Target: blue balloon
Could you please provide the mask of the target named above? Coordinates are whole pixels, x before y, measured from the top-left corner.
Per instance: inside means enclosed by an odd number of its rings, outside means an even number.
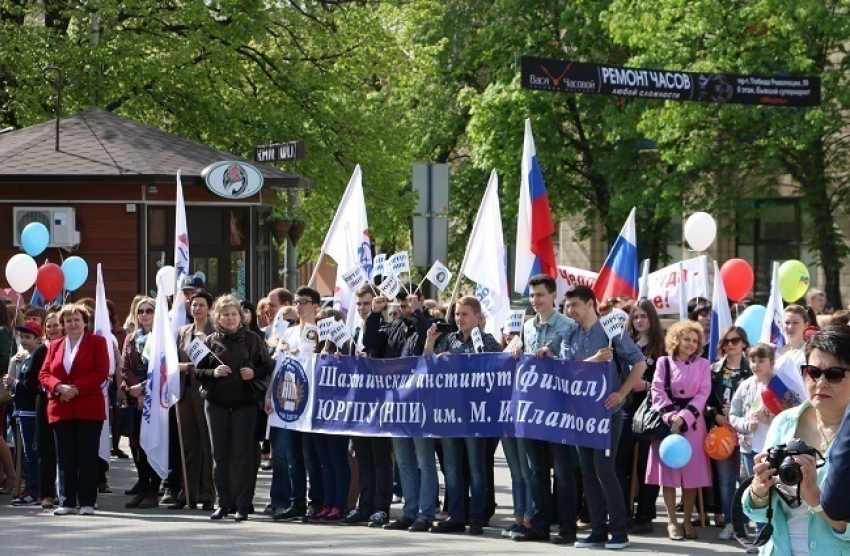
[[[88,266],[84,259],[77,256],[73,256],[66,259],[61,266],[65,279],[65,283],[64,288],[69,291],[74,291],[81,287],[86,280],[89,272]]]
[[[669,467],[677,469],[686,466],[692,457],[692,448],[688,440],[680,434],[670,434],[660,443],[659,452],[662,462]]]
[[[32,257],[40,255],[48,246],[50,239],[49,231],[41,222],[33,222],[24,227],[21,236],[21,244],[26,253]]]
[[[766,307],[759,305],[751,305],[744,310],[735,322],[735,325],[743,328],[746,332],[750,344],[753,345],[758,342],[761,335],[762,326],[766,312]]]

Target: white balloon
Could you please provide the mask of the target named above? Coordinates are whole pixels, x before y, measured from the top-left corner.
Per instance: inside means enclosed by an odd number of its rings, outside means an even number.
[[[702,252],[707,250],[715,240],[717,229],[716,223],[713,217],[707,213],[703,212],[698,212],[691,215],[686,221],[684,231],[685,238],[693,251]]]
[[[170,296],[174,295],[176,286],[175,279],[175,270],[173,266],[167,265],[160,268],[156,275],[157,279],[162,279],[163,287],[164,285],[166,295]]]
[[[37,264],[33,258],[26,254],[21,253],[15,255],[8,260],[5,271],[7,280],[13,290],[20,294],[30,289],[34,284],[37,278],[38,270]]]

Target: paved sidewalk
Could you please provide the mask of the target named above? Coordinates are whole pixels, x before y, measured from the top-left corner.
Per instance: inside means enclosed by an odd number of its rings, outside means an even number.
[[[184,510],[127,510],[122,506],[130,499],[122,493],[136,481],[132,460],[113,460],[109,476],[113,494],[98,496],[99,509],[93,517],[74,515],[59,517],[42,511],[40,507],[12,507],[5,495],[0,504],[0,554],[67,554],[72,556],[189,555],[217,556],[291,554],[395,554],[407,556],[432,553],[493,555],[498,552],[509,554],[601,554],[599,550],[591,551],[542,543],[519,543],[501,538],[501,529],[511,523],[510,510],[509,473],[500,449],[496,456],[496,495],[499,506],[489,529],[480,537],[385,531],[360,527],[275,523],[268,517],[256,514],[241,524],[229,519],[219,523],[210,521],[208,512]],[[632,547],[621,552],[700,556],[745,553],[735,543],[718,541],[719,528],[696,529],[702,539],[697,541],[673,542],[666,538],[664,522],[656,521],[654,536],[631,536]],[[270,472],[261,471],[254,504],[259,512],[268,501]],[[400,506],[394,505],[393,517],[400,516]]]

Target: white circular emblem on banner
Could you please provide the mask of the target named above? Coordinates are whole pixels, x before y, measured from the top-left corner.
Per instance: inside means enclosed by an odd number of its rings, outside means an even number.
[[[252,196],[259,192],[263,185],[264,179],[260,171],[251,165],[238,162],[222,161],[213,164],[204,169],[201,174],[209,190],[221,197],[229,199],[240,199]]]

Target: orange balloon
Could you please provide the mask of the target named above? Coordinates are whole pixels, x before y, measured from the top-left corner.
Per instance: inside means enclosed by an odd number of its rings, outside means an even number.
[[[722,460],[727,458],[732,455],[737,444],[737,433],[727,426],[718,426],[709,431],[706,436],[704,442],[704,447],[706,454],[713,459]]]

